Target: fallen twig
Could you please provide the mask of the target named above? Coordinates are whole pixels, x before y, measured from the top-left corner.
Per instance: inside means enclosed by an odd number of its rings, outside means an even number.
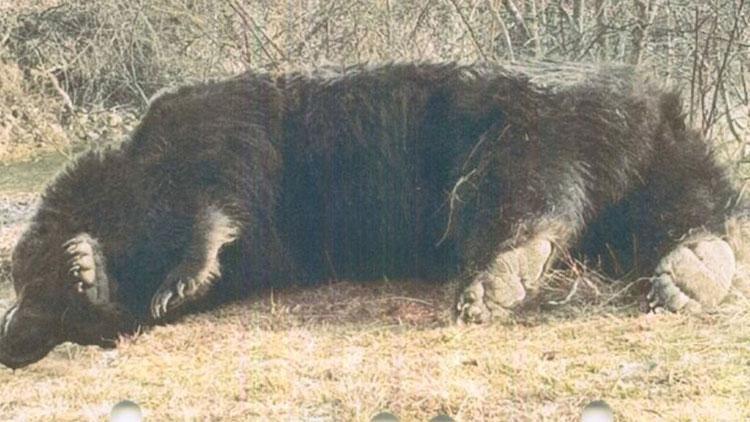
[[[458,195],[458,190],[462,184],[466,182],[476,173],[477,169],[473,169],[472,171],[465,175],[460,177],[452,189],[450,195],[449,206],[449,210],[448,221],[444,232],[440,239],[435,246],[440,246],[447,238],[451,230],[453,219],[454,212],[455,208],[455,201],[460,201],[460,197]]]

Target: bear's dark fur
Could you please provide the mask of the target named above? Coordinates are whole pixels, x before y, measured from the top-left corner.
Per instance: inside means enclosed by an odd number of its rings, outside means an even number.
[[[703,138],[685,126],[679,97],[627,66],[544,63],[518,65],[396,64],[274,75],[250,72],[227,80],[188,86],[156,96],[132,137],[119,148],[84,154],[49,185],[28,231],[14,250],[13,275],[19,300],[1,325],[0,362],[19,367],[40,358],[57,342],[103,343],[140,321],[161,317],[206,292],[215,281],[245,293],[285,280],[357,279],[462,276],[482,289],[466,294],[458,305],[466,321],[483,320],[480,314],[517,304],[558,251],[571,248],[594,254],[607,242],[629,252],[633,234],[637,234],[644,272],[653,271],[658,259],[695,229],[718,233],[736,209],[736,194]],[[497,291],[507,285],[501,271],[489,271],[507,251],[524,251],[524,245],[533,245],[516,270],[519,281],[506,302]],[[46,317],[23,317],[39,307],[44,302]],[[473,313],[466,306],[485,300],[487,306]]]

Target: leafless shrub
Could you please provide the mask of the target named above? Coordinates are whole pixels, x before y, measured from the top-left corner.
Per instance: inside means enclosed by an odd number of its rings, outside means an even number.
[[[67,125],[64,117],[93,108],[130,107],[140,110],[154,92],[165,85],[229,75],[245,69],[285,70],[325,63],[349,64],[364,61],[410,60],[507,60],[533,56],[578,61],[616,61],[638,63],[684,89],[692,123],[707,133],[733,142],[727,149],[729,158],[740,163],[744,158],[744,140],[747,136],[750,105],[747,76],[750,59],[750,35],[746,0],[715,0],[700,2],[693,0],[428,0],[413,2],[346,0],[296,0],[289,2],[235,0],[216,2],[209,0],[169,0],[154,2],[143,0],[49,0],[30,5],[18,1],[4,7],[0,25],[0,54],[19,65],[27,79],[47,75],[35,84],[63,107],[62,124]]]

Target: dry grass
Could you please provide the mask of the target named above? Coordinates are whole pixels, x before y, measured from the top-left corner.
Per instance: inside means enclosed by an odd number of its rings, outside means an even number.
[[[366,284],[341,282],[312,288],[293,288],[263,293],[256,298],[185,318],[180,323],[151,329],[133,339],[124,339],[115,351],[64,344],[39,363],[20,371],[0,370],[0,415],[5,419],[42,420],[101,420],[113,404],[125,398],[139,402],[149,420],[186,419],[315,420],[367,421],[378,410],[389,409],[407,421],[424,421],[442,411],[462,420],[576,420],[586,402],[602,397],[614,407],[618,420],[749,420],[750,412],[750,307],[736,298],[718,313],[698,317],[640,314],[632,300],[612,305],[589,303],[570,304],[544,312],[529,309],[507,324],[461,328],[445,323],[451,300],[450,288],[415,282],[381,282]]]
[[[57,105],[57,101],[53,98],[43,98],[24,77],[22,70],[14,64],[5,62],[0,58],[0,117],[0,160],[4,161],[13,160],[26,157],[36,150],[43,147],[47,149],[61,148],[69,145],[69,138],[53,111]]]
[[[68,111],[63,101],[58,97],[44,92],[44,87],[50,84],[49,78],[40,72],[32,72],[31,77],[24,75],[22,70],[15,64],[4,61],[0,58],[0,164],[27,160],[54,151],[67,156],[73,156],[74,150],[83,145],[92,146],[117,143],[136,126],[136,114],[131,110],[93,108],[86,110],[76,110],[73,114]]]

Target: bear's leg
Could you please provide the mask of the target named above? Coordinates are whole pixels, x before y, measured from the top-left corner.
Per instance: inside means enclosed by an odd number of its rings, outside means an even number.
[[[179,264],[169,272],[166,278],[152,298],[150,307],[151,315],[154,319],[162,318],[168,313],[185,304],[202,296],[221,275],[219,256],[221,248],[237,239],[240,233],[240,225],[220,208],[213,206],[207,206],[200,212],[193,223],[192,236],[183,258]]]
[[[529,292],[536,289],[545,272],[554,261],[560,249],[565,249],[573,233],[567,229],[541,228],[534,230],[522,240],[513,242],[502,248],[501,252],[497,253],[488,265],[475,273],[468,286],[464,289],[457,302],[458,322],[481,323],[494,318],[502,318],[508,315],[509,311],[523,302]]]
[[[491,319],[505,316],[508,310],[521,303],[526,296],[531,284],[536,283],[542,276],[553,256],[554,248],[552,240],[541,235],[499,253],[487,269],[478,272],[460,296],[457,304],[458,322],[467,322],[478,323],[485,322]]]
[[[459,296],[456,306],[458,322],[481,323],[494,318],[502,318],[527,297],[527,293],[536,289],[546,270],[553,262],[560,251],[566,250],[583,226],[583,216],[588,205],[582,172],[573,165],[563,166],[558,164],[534,169],[538,177],[526,177],[512,183],[519,189],[509,195],[513,200],[504,201],[506,205],[499,218],[497,214],[486,221],[478,220],[472,224],[469,240],[465,244],[476,251],[475,256],[465,259],[467,286]]]
[[[649,248],[660,256],[654,268],[651,287],[647,297],[650,309],[656,311],[661,310],[694,312],[715,307],[726,297],[737,272],[736,254],[726,235],[729,222],[741,218],[742,207],[738,205],[738,195],[725,174],[725,168],[715,162],[709,151],[707,144],[696,135],[687,134],[682,143],[668,144],[660,154],[646,185],[646,203],[642,204],[645,211],[644,230],[662,232],[661,241]]]

